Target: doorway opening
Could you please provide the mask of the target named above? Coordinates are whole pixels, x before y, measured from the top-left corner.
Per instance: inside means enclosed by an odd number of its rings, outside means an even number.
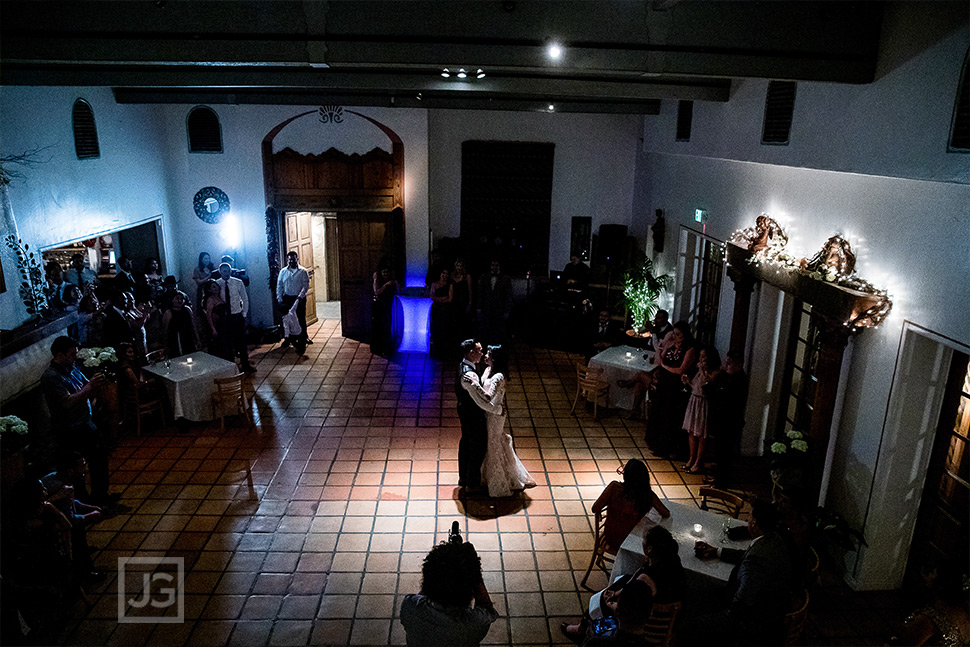
[[[321,319],[340,319],[339,264],[338,251],[337,212],[309,211],[293,211],[283,213],[285,247],[283,256],[291,251],[297,251],[300,265],[306,268],[310,277],[310,287],[307,297],[307,323],[312,324]]]

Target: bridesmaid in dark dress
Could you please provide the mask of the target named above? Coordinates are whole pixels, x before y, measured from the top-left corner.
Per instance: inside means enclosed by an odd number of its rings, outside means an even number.
[[[373,297],[371,350],[373,354],[388,355],[393,351],[392,345],[392,317],[394,298],[399,288],[399,284],[395,279],[392,271],[388,265],[382,263],[373,276]]]
[[[453,288],[452,312],[454,319],[453,332],[457,340],[466,339],[472,335],[472,312],[473,300],[471,276],[467,273],[463,259],[457,258],[454,264],[454,269],[451,275],[451,280]]]
[[[168,357],[177,357],[194,352],[199,349],[201,345],[192,310],[188,303],[188,297],[184,292],[178,291],[172,296],[170,308],[164,312],[162,322],[164,331],[165,347],[167,351]]]
[[[680,320],[665,338],[657,354],[660,366],[654,371],[653,386],[656,394],[650,397],[653,404],[646,440],[653,450],[663,456],[671,455],[678,452],[675,442],[680,436],[679,432],[690,394],[683,391],[682,375],[691,375],[696,359],[695,343],[688,323]]]
[[[453,306],[454,287],[450,279],[450,273],[446,268],[440,271],[439,279],[430,285],[432,303],[430,317],[431,356],[438,359],[444,359],[448,357],[454,345],[452,338],[453,317],[451,310]]]

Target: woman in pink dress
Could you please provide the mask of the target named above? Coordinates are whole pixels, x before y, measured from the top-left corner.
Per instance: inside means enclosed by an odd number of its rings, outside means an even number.
[[[681,376],[682,383],[691,387],[690,395],[683,423],[683,428],[688,434],[690,452],[688,462],[683,468],[692,474],[701,473],[703,466],[703,458],[707,436],[708,424],[708,403],[703,387],[718,374],[721,361],[718,351],[713,345],[704,347],[699,351],[698,368],[692,380],[685,374]]]

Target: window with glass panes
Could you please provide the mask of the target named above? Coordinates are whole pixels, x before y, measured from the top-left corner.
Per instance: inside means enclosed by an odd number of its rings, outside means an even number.
[[[779,418],[779,433],[794,429],[807,433],[810,427],[817,382],[816,372],[819,348],[819,331],[812,313],[811,305],[801,302],[797,302],[792,322],[783,391],[785,405]]]
[[[683,269],[680,289],[674,297],[679,306],[678,318],[689,322],[700,344],[714,344],[719,307],[719,302],[724,268],[723,243],[694,230],[682,227],[680,239],[680,265]]]

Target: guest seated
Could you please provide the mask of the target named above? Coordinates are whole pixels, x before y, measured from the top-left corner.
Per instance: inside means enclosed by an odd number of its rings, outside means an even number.
[[[74,483],[83,482],[87,474],[87,463],[79,452],[68,452],[59,455],[56,470],[42,477],[41,481],[48,495],[47,500],[54,504],[71,523],[72,554],[76,573],[85,581],[100,579],[101,575],[96,572],[90,558],[90,552],[87,540],[87,527],[103,519],[104,513],[100,507],[87,504],[76,499]]]
[[[481,562],[473,545],[452,539],[435,546],[423,561],[421,593],[406,595],[401,606],[400,618],[406,632],[407,644],[411,647],[439,646],[443,647],[478,646],[498,616],[482,579]]]
[[[79,303],[82,298],[82,293],[78,287],[72,284],[66,284],[62,293],[62,306],[65,311],[73,312],[78,310]]]
[[[632,459],[627,462],[622,471],[623,483],[612,481],[592,505],[592,511],[596,513],[608,508],[605,525],[605,540],[608,552],[615,554],[632,529],[653,508],[664,518],[670,517],[670,512],[651,489],[649,472],[645,464],[637,459]]]
[[[602,309],[598,314],[597,324],[588,331],[589,339],[587,344],[586,359],[587,364],[591,357],[614,345],[621,343],[621,332],[616,321],[611,321],[608,309]]]
[[[778,514],[773,505],[766,501],[759,500],[754,502],[747,529],[753,540],[747,551],[712,546],[702,541],[695,543],[695,555],[701,559],[720,559],[736,565],[729,580],[725,607],[697,619],[693,644],[718,644],[729,645],[748,644],[765,645],[780,644],[783,631],[783,617],[789,611],[792,590],[791,561],[785,539],[777,532]]]
[[[630,583],[636,580],[642,581],[650,587],[654,602],[665,604],[682,601],[686,590],[686,576],[678,554],[678,544],[668,530],[661,526],[652,526],[643,538],[644,565],[633,573],[620,576],[608,587],[591,598],[591,606],[598,597],[599,606],[591,610],[588,618],[584,617],[582,623],[570,625],[562,623],[560,627],[563,634],[574,642],[579,643],[590,634],[589,619],[615,616],[618,604]]]
[[[648,322],[646,326],[647,331],[651,333],[646,346],[648,350],[656,350],[657,347],[674,328],[669,321],[669,312],[663,309],[658,309],[652,322]]]
[[[562,276],[567,291],[585,292],[588,286],[590,268],[581,260],[579,252],[571,252],[569,263],[563,269]]]
[[[651,645],[645,634],[648,622],[651,616],[654,601],[650,588],[646,582],[638,579],[632,581],[626,586],[618,604],[614,623],[603,623],[601,631],[597,631],[599,620],[592,627],[593,634],[582,643],[583,647],[593,647],[610,645],[625,646]]]

